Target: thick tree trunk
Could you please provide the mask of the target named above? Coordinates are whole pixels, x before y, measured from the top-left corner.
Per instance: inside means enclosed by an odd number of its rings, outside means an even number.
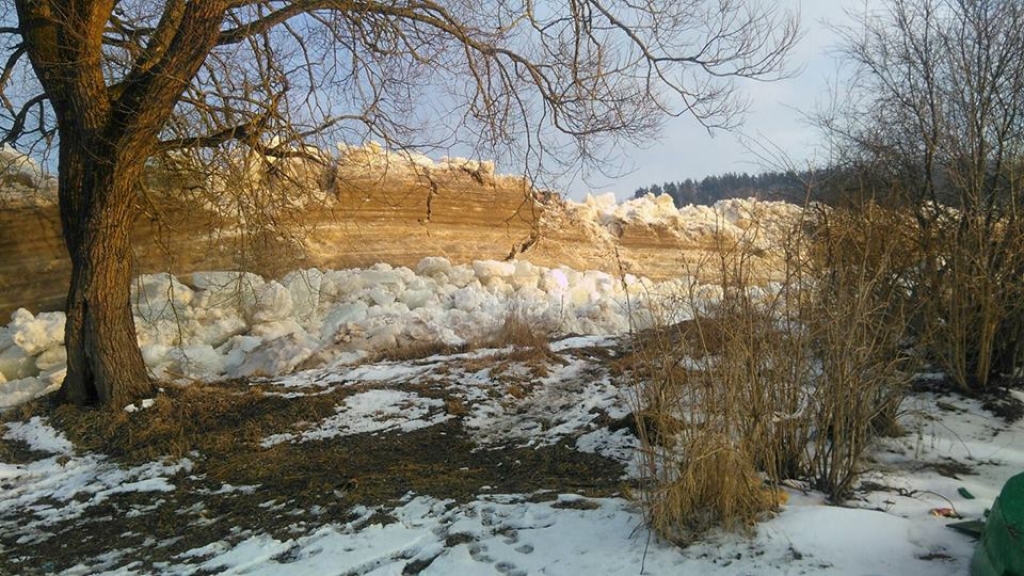
[[[59,195],[63,233],[72,263],[72,279],[68,297],[65,340],[68,353],[68,372],[59,399],[77,404],[97,403],[117,406],[135,399],[152,389],[136,339],[130,304],[132,261],[129,236],[135,212],[133,191],[147,159],[156,151],[159,137],[183,92],[221,38],[221,24],[233,1],[214,0],[166,2],[156,30],[145,34],[145,46],[129,44],[140,49],[127,73],[110,83],[122,66],[106,67],[105,32],[118,3],[113,0],[79,0],[72,2],[18,0],[14,3],[24,47],[56,118],[60,140]]]
[[[72,262],[72,276],[66,308],[67,318],[65,340],[68,354],[67,375],[60,392],[60,400],[77,404],[98,404],[122,406],[152,392],[152,386],[137,343],[130,301],[132,262],[130,235],[134,212],[133,184],[138,168],[121,166],[115,156],[79,143],[63,141],[61,145],[60,190],[60,207],[65,240]]]

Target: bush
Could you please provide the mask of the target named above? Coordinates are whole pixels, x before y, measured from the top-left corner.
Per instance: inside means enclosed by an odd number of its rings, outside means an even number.
[[[862,456],[873,434],[897,432],[896,418],[906,389],[909,360],[903,351],[907,294],[903,253],[889,234],[893,223],[885,212],[854,210],[814,213],[774,243],[779,247],[771,287],[752,285],[751,280],[762,273],[744,242],[720,246],[718,252],[696,266],[714,266],[723,287],[720,297],[709,301],[706,290],[695,282],[668,302],[692,312],[692,319],[671,325],[662,325],[634,336],[635,417],[640,425],[643,483],[640,498],[649,524],[659,536],[685,544],[713,526],[745,527],[778,503],[771,490],[786,478],[808,479],[835,501],[844,498],[856,481]],[[690,278],[707,277],[703,270],[688,270]]]

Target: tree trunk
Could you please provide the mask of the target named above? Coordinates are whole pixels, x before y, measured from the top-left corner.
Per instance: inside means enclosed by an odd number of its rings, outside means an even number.
[[[133,185],[141,167],[130,166],[113,151],[75,141],[67,136],[61,141],[59,195],[64,236],[72,263],[72,276],[66,308],[67,319],[65,339],[68,354],[67,373],[58,400],[80,405],[99,404],[120,407],[152,392],[152,385],[137,342],[130,300],[133,258],[130,242],[134,211]]]

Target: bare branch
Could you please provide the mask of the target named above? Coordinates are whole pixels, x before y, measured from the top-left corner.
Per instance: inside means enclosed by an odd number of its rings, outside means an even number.
[[[34,97],[25,102],[14,117],[12,125],[8,130],[2,141],[3,144],[9,144],[18,140],[25,132],[25,126],[27,121],[28,115],[33,108],[39,109],[40,118],[44,114],[42,107],[48,98],[45,94],[41,94]],[[38,130],[41,132],[45,131],[45,127],[41,121]]]

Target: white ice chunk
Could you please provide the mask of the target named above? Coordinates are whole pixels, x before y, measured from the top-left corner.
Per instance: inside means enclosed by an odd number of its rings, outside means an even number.
[[[33,376],[38,375],[38,370],[35,366],[34,358],[17,346],[13,346],[0,353],[0,373],[4,374],[6,380],[16,380]]]
[[[374,286],[390,284],[398,284],[403,283],[403,279],[406,275],[402,273],[401,269],[395,269],[387,264],[377,264],[362,272],[361,276],[365,284],[369,286]]]
[[[315,318],[320,302],[321,287],[324,276],[319,269],[308,269],[289,273],[281,282],[287,288],[291,295],[295,318],[301,322],[309,322]]]
[[[402,294],[400,298],[402,303],[406,305],[411,310],[427,306],[435,306],[440,303],[433,290],[426,289],[420,290],[410,290],[406,289]]]
[[[291,316],[294,305],[290,291],[278,282],[272,281],[255,290],[256,299],[252,307],[244,310],[251,323],[259,323],[272,322],[286,319]]]
[[[369,307],[365,302],[357,301],[335,305],[325,318],[321,328],[321,340],[328,341],[339,333],[343,327],[352,322],[357,322],[366,318]]]
[[[171,364],[170,370],[179,375],[190,379],[209,380],[217,378],[224,372],[225,358],[208,344],[200,344],[179,348],[174,348],[166,355]]]
[[[370,300],[375,304],[379,306],[385,306],[396,301],[396,295],[382,287],[375,287],[368,290],[367,294]]]
[[[145,364],[152,370],[156,371],[160,367],[168,362],[167,358],[168,354],[172,348],[170,346],[155,344],[154,345],[142,346],[141,351]]]
[[[245,332],[249,328],[246,322],[239,316],[233,313],[225,314],[225,309],[214,309],[216,313],[197,320],[197,325],[194,330],[194,338],[200,343],[208,344],[214,347],[220,346],[231,337]]]
[[[132,309],[134,314],[146,321],[153,322],[160,320],[179,320],[189,317],[191,303],[194,295],[193,290],[181,283],[172,275],[166,273],[141,275],[132,283]]]
[[[463,288],[456,291],[453,295],[453,304],[456,309],[465,312],[469,312],[479,308],[481,301],[481,297],[479,291],[471,288]]]
[[[23,403],[45,394],[56,391],[60,386],[49,381],[45,381],[35,377],[24,378],[12,380],[0,385],[0,408],[12,407]]]
[[[194,318],[186,317],[179,319],[170,318],[148,321],[136,317],[136,337],[138,346],[143,347],[155,345],[172,346],[182,345],[192,339],[199,326]]]
[[[367,283],[366,281],[358,270],[345,270],[343,271],[329,271],[325,272],[321,281],[321,292],[320,296],[321,300],[336,301],[339,299],[345,298],[361,290],[366,287]]]
[[[440,274],[449,275],[452,269],[452,264],[447,258],[441,257],[425,257],[420,261],[415,270],[418,275],[423,276],[434,276]]]
[[[12,321],[8,326],[12,343],[30,355],[37,355],[51,348],[62,344],[64,339],[65,315],[61,312],[45,312],[34,316],[27,310],[20,308],[11,315]]]
[[[64,346],[58,346],[45,351],[35,358],[35,366],[41,372],[50,370],[56,367],[62,367],[66,366],[67,360],[67,353]]]
[[[516,272],[516,265],[512,262],[505,262],[490,260],[479,260],[472,263],[473,269],[476,276],[482,283],[486,283],[490,278],[504,278],[511,277]]]
[[[527,287],[537,287],[540,279],[540,269],[528,261],[516,261],[514,264],[514,272],[508,282],[517,290]]]
[[[235,374],[240,366],[244,363],[249,353],[264,343],[263,339],[255,336],[243,336],[239,335],[231,338],[216,350],[224,356],[224,372],[228,374]]]
[[[256,299],[256,291],[265,285],[266,281],[258,275],[246,272],[222,271],[224,272],[197,272],[192,274],[192,283],[198,290],[194,304],[197,308],[225,308],[244,309],[252,307]]]
[[[40,372],[38,379],[49,385],[47,386],[58,386],[62,384],[67,374],[67,369],[66,365],[59,365]]]
[[[473,268],[465,266],[456,266],[458,267],[453,267],[448,275],[448,282],[458,288],[463,288],[473,285],[474,283],[479,284],[474,271]]]
[[[283,320],[253,325],[250,331],[250,335],[257,336],[267,341],[276,339],[289,334],[305,332],[302,326],[294,320],[289,318]]]
[[[569,286],[569,280],[565,272],[561,269],[552,269],[540,276],[540,289],[548,293],[559,294],[568,290]]]
[[[283,336],[272,341],[266,342],[251,351],[242,363],[236,368],[226,374],[233,377],[265,376],[289,373],[304,361],[311,356],[318,346],[318,341],[301,331]]]

